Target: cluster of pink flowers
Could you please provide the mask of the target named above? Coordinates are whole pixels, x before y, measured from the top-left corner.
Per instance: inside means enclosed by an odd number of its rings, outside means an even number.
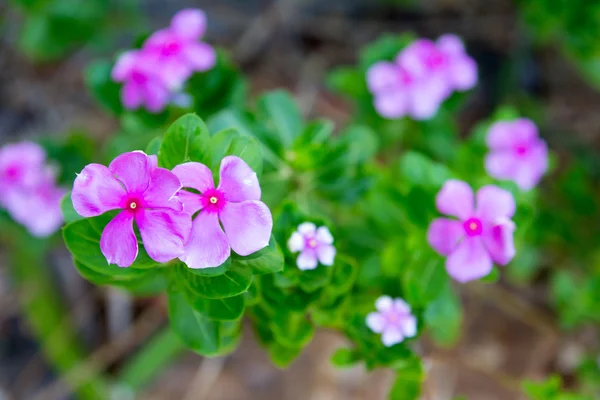
[[[298,226],[297,231],[294,232],[288,241],[288,248],[292,253],[300,252],[296,262],[299,269],[304,270],[311,270],[317,268],[319,263],[326,266],[333,266],[336,250],[333,245],[334,239],[328,228],[324,226],[317,228],[315,224],[308,222],[304,222]]]
[[[436,114],[439,107],[454,91],[464,91],[473,88],[476,84],[478,78],[476,62],[465,52],[463,43],[457,36],[448,34],[440,37],[436,42],[426,39],[420,39],[416,40],[400,52],[393,62],[382,61],[371,66],[367,73],[367,81],[369,89],[374,97],[374,105],[377,112],[385,118],[393,119],[409,116],[418,120],[430,119]]]
[[[376,301],[375,305],[377,312],[368,313],[366,320],[366,324],[372,331],[381,335],[382,343],[387,347],[400,343],[406,338],[410,338],[415,336],[417,332],[417,321],[411,312],[411,307],[403,300],[399,298],[393,299],[388,296],[381,296]]]
[[[136,109],[143,106],[150,112],[159,112],[182,93],[184,83],[195,72],[202,72],[210,69],[216,64],[216,54],[213,48],[207,44],[199,41],[206,31],[206,17],[203,11],[196,9],[185,9],[178,12],[172,19],[169,27],[155,32],[146,40],[141,49],[124,52],[117,61],[112,71],[112,80],[123,83],[121,91],[122,104],[128,109]]]
[[[109,263],[124,267],[130,266],[138,255],[138,243],[133,226],[133,221],[137,224],[145,250],[152,259],[159,262],[167,262],[178,257],[191,268],[207,268],[220,266],[230,255],[230,249],[243,256],[251,254],[268,245],[272,229],[272,219],[270,211],[264,203],[260,202],[261,191],[255,172],[241,159],[234,156],[225,157],[221,162],[219,187],[215,188],[211,170],[203,164],[191,162],[177,166],[173,171],[158,167],[156,156],[149,156],[140,151],[121,154],[107,167],[97,164],[89,164],[77,177],[73,186],[72,200],[75,210],[84,217],[94,217],[112,210],[121,210],[102,232],[100,244],[101,250]],[[183,188],[196,189],[199,194],[183,190]],[[224,225],[224,233],[219,221]]]
[[[56,185],[56,170],[47,163],[45,150],[32,141],[6,145],[0,149],[0,207],[6,210],[15,221],[23,225],[33,235],[37,237],[45,237],[50,235],[60,228],[63,222],[60,206],[60,202],[66,191]]]

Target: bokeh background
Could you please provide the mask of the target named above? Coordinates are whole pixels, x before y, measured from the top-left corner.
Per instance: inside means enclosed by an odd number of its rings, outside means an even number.
[[[328,116],[340,124],[352,118],[350,105],[327,89],[326,76],[333,67],[356,63],[358,50],[384,33],[412,31],[430,38],[449,32],[461,35],[480,68],[480,83],[460,115],[460,129],[466,136],[478,120],[489,117],[495,107],[508,101],[541,118],[541,132],[558,156],[557,168],[573,159],[586,160],[586,172],[593,183],[598,184],[600,133],[600,57],[600,8],[595,1],[533,0],[228,0],[210,1],[144,0],[100,1],[102,7],[95,9],[92,1],[64,1],[75,12],[87,13],[91,24],[81,32],[85,40],[63,49],[44,43],[44,33],[22,12],[21,1],[0,0],[0,144],[29,137],[51,136],[76,129],[101,140],[108,139],[118,128],[117,122],[99,108],[84,87],[83,70],[90,61],[99,57],[111,58],[119,49],[128,48],[139,34],[163,27],[177,10],[186,7],[201,7],[209,17],[208,42],[226,48],[249,80],[252,94],[283,86],[293,92],[306,116]],[[429,372],[424,391],[423,399],[451,399],[458,394],[476,400],[520,400],[520,380],[542,378],[554,371],[562,374],[568,387],[586,350],[597,346],[598,330],[584,325],[575,330],[562,330],[548,299],[548,284],[543,275],[522,285],[501,281],[497,286],[466,286],[461,294],[465,307],[462,339],[454,349],[439,349],[424,341],[421,350]],[[229,357],[209,360],[187,352],[165,363],[165,368],[139,398],[146,399],[212,399],[216,400],[269,399],[384,399],[393,377],[384,372],[367,373],[360,367],[337,371],[328,363],[331,354],[344,340],[332,332],[319,332],[304,353],[286,371],[275,369],[248,329],[238,350]],[[163,299],[133,299],[115,289],[93,287],[78,276],[65,249],[57,249],[51,255],[51,283],[70,310],[69,317],[90,350],[87,362],[99,371],[114,372],[167,323]],[[5,255],[0,248],[0,399],[73,399],[62,379],[48,366],[21,313],[23,295],[12,288]],[[125,387],[114,392],[114,399],[130,399],[132,395]],[[591,218],[589,235],[594,235],[600,222]],[[567,212],[578,215],[576,205]],[[75,33],[65,28],[67,39]],[[597,215],[596,205],[589,215]]]

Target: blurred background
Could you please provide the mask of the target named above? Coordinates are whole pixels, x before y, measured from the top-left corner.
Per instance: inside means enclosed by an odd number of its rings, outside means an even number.
[[[45,136],[80,130],[102,141],[118,130],[117,122],[98,107],[84,87],[83,70],[90,61],[99,57],[111,58],[118,50],[129,48],[138,35],[166,26],[174,12],[186,7],[199,7],[207,13],[209,25],[206,41],[229,50],[250,83],[251,93],[282,87],[292,90],[306,115],[329,117],[341,124],[352,117],[349,105],[326,89],[326,75],[332,68],[356,63],[358,50],[384,33],[413,32],[432,39],[446,32],[461,35],[480,68],[480,82],[460,116],[461,132],[466,136],[478,121],[488,117],[498,105],[508,101],[542,117],[541,131],[560,161],[584,160],[585,175],[596,185],[599,177],[600,112],[600,4],[593,0],[231,0],[209,1],[158,0],[53,0],[64,21],[52,19],[42,6],[43,0],[0,0],[0,144],[25,138]],[[553,372],[561,373],[567,386],[572,383],[587,348],[597,348],[598,332],[584,320],[576,329],[560,330],[557,313],[548,300],[549,285],[543,274],[522,284],[502,282],[492,287],[464,286],[461,295],[465,307],[462,339],[454,349],[438,349],[424,341],[421,350],[429,372],[422,398],[444,400],[458,395],[477,400],[520,400],[520,380],[542,378]],[[330,354],[345,341],[333,332],[319,332],[304,353],[285,371],[273,366],[248,329],[238,350],[226,358],[208,359],[176,349],[166,358],[164,370],[144,390],[143,399],[384,399],[393,377],[385,372],[367,373],[360,367],[336,371],[329,363]],[[109,374],[120,369],[144,342],[162,339],[157,334],[166,324],[166,311],[163,299],[134,299],[116,289],[94,287],[79,277],[66,250],[59,248],[51,253],[49,277],[58,299],[68,306],[68,317],[88,349],[86,366]],[[61,378],[48,366],[29,327],[21,317],[23,295],[11,285],[6,257],[0,248],[0,399],[74,399]],[[589,238],[598,241],[597,205],[592,204]],[[111,395],[116,399],[135,398],[125,385]],[[578,215],[577,203],[564,203],[574,215]],[[84,22],[70,25],[70,18]]]

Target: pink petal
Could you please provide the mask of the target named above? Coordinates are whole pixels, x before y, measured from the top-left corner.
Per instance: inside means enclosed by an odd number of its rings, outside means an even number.
[[[190,268],[197,269],[217,267],[225,262],[230,257],[230,247],[228,243],[227,237],[219,225],[218,215],[214,213],[201,212],[193,221],[192,230],[188,241],[185,246],[185,253],[179,257]]]
[[[382,342],[386,347],[390,347],[403,341],[404,337],[401,331],[398,329],[394,327],[395,328],[389,328],[385,329],[381,337]]]
[[[126,81],[128,79],[131,72],[138,60],[139,51],[134,50],[125,52],[120,55],[111,72],[111,76],[113,81],[120,82]]]
[[[254,200],[251,200],[238,203],[227,202],[219,216],[231,247],[236,253],[242,256],[246,256],[268,246],[272,230],[273,223],[271,213],[269,209],[264,203]]]
[[[146,83],[145,90],[145,101],[146,107],[149,112],[156,113],[161,112],[169,102],[170,98],[170,93],[169,89],[157,81],[150,81]]]
[[[477,193],[477,208],[476,215],[482,220],[492,224],[499,218],[509,218],[514,215],[516,207],[515,201],[511,193],[496,186],[488,185],[479,189]]]
[[[256,173],[240,158],[235,156],[227,156],[221,161],[220,172],[220,180],[218,189],[224,193],[228,202],[242,202],[248,200],[260,200],[261,191]]]
[[[367,83],[370,91],[376,94],[389,91],[396,91],[400,82],[399,67],[391,62],[379,62],[372,65],[367,72]]]
[[[305,240],[303,235],[298,232],[294,232],[288,241],[288,248],[291,252],[295,253],[303,250],[305,246]]]
[[[466,55],[453,59],[449,67],[449,72],[453,86],[459,91],[463,91],[471,89],[476,85],[478,78],[478,74],[477,65],[473,59]]]
[[[183,211],[191,215],[195,214],[197,212],[203,208],[202,200],[202,196],[194,193],[188,192],[182,189],[177,196],[183,204]]]
[[[463,42],[459,37],[453,34],[444,34],[438,38],[436,42],[437,48],[446,54],[454,56],[458,56],[464,54],[465,50]]]
[[[321,245],[316,248],[317,257],[320,263],[326,266],[330,266],[333,265],[336,252],[335,246],[327,245]]]
[[[366,322],[366,324],[371,330],[372,331],[376,333],[382,333],[384,329],[385,325],[385,320],[382,315],[376,312],[372,312],[367,315]]]
[[[127,81],[121,89],[121,98],[122,102],[126,109],[132,110],[136,109],[141,106],[144,101],[144,90],[142,86],[138,84],[131,81]]]
[[[158,210],[144,209],[136,214],[136,219],[145,249],[149,256],[154,260],[158,262],[167,262],[181,256],[184,252],[184,245],[188,238],[191,228],[192,222],[189,214],[179,211],[156,209]]]
[[[393,300],[390,296],[384,295],[378,298],[375,303],[375,306],[378,312],[383,313],[385,313],[393,309],[394,304]]]
[[[464,236],[465,232],[463,227],[462,222],[445,218],[436,218],[430,225],[427,234],[427,240],[431,247],[440,254],[447,256],[455,249],[459,242]]]
[[[456,280],[462,283],[481,278],[486,276],[491,272],[493,265],[490,256],[484,246],[482,240],[478,237],[466,237],[452,254],[446,259],[446,268],[449,275]]]
[[[439,76],[432,76],[421,82],[411,89],[410,110],[410,115],[417,120],[426,120],[432,118],[437,112],[442,102],[447,98],[450,93],[450,89],[447,83],[443,80],[441,75]]]
[[[133,228],[134,213],[126,210],[121,212],[107,224],[102,233],[100,243],[100,247],[103,254],[106,258],[109,264],[116,264],[120,267],[127,267],[131,265],[137,257],[138,251],[138,245]]]
[[[501,180],[512,179],[518,166],[519,161],[512,151],[502,150],[495,150],[486,155],[484,162],[486,172],[493,178]]]
[[[322,244],[332,244],[334,241],[334,239],[330,232],[328,228],[324,226],[318,228],[316,233],[316,237],[315,237],[318,242]]]
[[[155,208],[159,208],[163,207],[172,208],[172,204],[170,201],[177,193],[181,188],[181,183],[178,177],[172,172],[163,168],[152,168],[150,174],[150,183],[148,188],[143,195],[146,207]]]
[[[385,118],[392,119],[400,118],[404,116],[408,113],[409,107],[408,99],[404,91],[388,91],[382,93],[376,94],[374,100],[374,107],[378,114]]]
[[[172,18],[170,28],[178,37],[189,40],[196,40],[202,37],[205,32],[207,19],[205,14],[202,10],[196,9],[182,9]]]
[[[519,164],[514,172],[513,178],[521,190],[529,190],[536,186],[548,169],[548,151],[545,142],[540,141],[534,145],[530,152]]]
[[[215,187],[211,170],[203,164],[195,162],[190,162],[178,165],[173,169],[173,173],[179,178],[184,188],[191,188],[197,190],[201,193],[203,193],[209,189],[213,189]]]
[[[63,223],[63,218],[60,206],[61,199],[65,192],[64,190],[54,187],[49,184],[46,184],[31,191],[20,192],[18,191],[9,191],[7,195],[5,207],[15,221],[25,226],[29,232],[36,237],[46,237],[57,231]],[[33,214],[32,210],[37,210]]]
[[[538,136],[538,131],[536,125],[530,120],[523,118],[512,121],[500,121],[495,123],[490,126],[486,139],[486,143],[490,149],[508,149],[512,150],[515,146],[529,143]]]
[[[436,206],[439,211],[444,214],[457,217],[462,220],[465,220],[472,216],[474,207],[473,193],[471,187],[465,182],[457,180],[448,180],[443,186],[436,196]]]
[[[313,270],[318,266],[318,262],[316,254],[313,249],[306,249],[301,252],[296,261],[297,265],[300,270]]]
[[[150,181],[150,174],[152,167],[147,155],[139,151],[134,151],[121,154],[112,161],[108,168],[125,187],[128,193],[139,194],[143,193],[148,188]]]
[[[174,92],[180,91],[184,83],[192,74],[193,70],[182,54],[182,56],[176,57],[170,57],[166,59],[162,59],[158,64],[160,69],[158,73],[160,80],[157,80],[152,88],[153,92],[162,101],[165,97],[170,98],[171,93]]]
[[[158,168],[158,160],[157,155],[153,154],[152,155],[148,155],[148,161],[151,168]]]
[[[494,226],[486,232],[484,233],[483,242],[494,262],[500,265],[505,265],[509,263],[516,254],[514,243],[513,235],[515,228],[514,222],[507,220],[499,224]]]
[[[396,62],[414,76],[420,77],[424,77],[430,72],[424,61],[430,54],[438,52],[435,44],[430,39],[419,39],[414,41],[401,52],[396,59]]]
[[[411,315],[412,316],[405,317],[403,320],[400,328],[404,337],[410,338],[415,336],[417,331],[417,321],[415,317]]]
[[[214,67],[216,63],[217,57],[216,53],[212,46],[208,45],[209,44],[198,42],[200,43],[188,43],[183,49],[183,55],[191,67],[196,71],[206,71]]]
[[[305,236],[305,237],[310,236],[314,236],[316,231],[316,226],[314,223],[308,222],[304,222],[298,226],[298,232]]]
[[[107,167],[99,164],[90,164],[84,168],[82,172],[78,174],[75,180],[71,197],[74,208],[78,214],[84,217],[92,217],[100,215],[110,210],[121,208],[121,203],[123,198],[126,194],[125,190]]]
[[[411,312],[411,307],[403,300],[399,298],[395,298],[397,299],[393,299],[393,307],[396,312],[400,313],[407,314]]]

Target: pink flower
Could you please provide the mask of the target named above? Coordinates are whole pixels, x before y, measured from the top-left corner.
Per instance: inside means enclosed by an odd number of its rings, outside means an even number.
[[[182,211],[183,207],[181,201],[175,196],[181,188],[180,180],[171,171],[157,167],[156,156],[148,156],[140,151],[123,153],[113,160],[108,167],[97,164],[91,164],[85,167],[75,180],[72,195],[74,209],[83,217],[94,217],[111,210],[122,210],[106,226],[101,236],[100,247],[109,264],[116,264],[121,267],[131,266],[138,254],[138,244],[133,226],[133,220],[137,223],[145,249],[150,257],[157,262],[167,262],[183,254],[184,244],[188,237],[191,227],[190,215]]]
[[[418,120],[426,120],[434,116],[442,102],[451,95],[454,90],[466,90],[472,88],[477,82],[477,67],[474,61],[465,53],[463,45],[459,38],[453,35],[444,35],[435,43],[427,39],[420,39],[415,41],[399,53],[394,62],[379,62],[370,67],[367,73],[367,81],[369,89],[374,94],[374,106],[378,113],[385,118],[398,118],[408,116]]]
[[[400,343],[406,338],[410,338],[415,336],[417,331],[417,323],[416,318],[412,315],[410,306],[400,298],[394,299],[388,296],[382,296],[377,299],[375,304],[377,311],[368,314],[366,320],[367,326],[374,332],[382,335],[381,338],[383,344],[387,347]]]
[[[473,192],[467,183],[456,180],[449,180],[444,185],[436,197],[436,204],[439,211],[459,219],[438,218],[431,223],[427,235],[427,239],[430,245],[440,254],[448,257],[446,261],[446,268],[450,276],[462,283],[481,278],[491,273],[493,262],[504,266],[516,255],[512,236],[516,226],[510,219],[515,211],[515,202],[510,192],[492,185],[482,187],[477,193],[475,206]]]
[[[136,109],[143,106],[150,112],[157,113],[163,110],[170,100],[171,94],[169,90],[163,81],[159,73],[162,67],[158,62],[143,52],[138,50],[132,50],[121,54],[112,71],[112,79],[117,82],[124,82],[121,91],[121,99],[126,109]]]
[[[157,31],[148,38],[143,47],[143,51],[161,67],[157,71],[168,88],[172,90],[178,90],[194,71],[205,71],[210,69],[216,64],[216,53],[212,47],[199,41],[206,29],[206,16],[200,9],[185,9],[178,12],[173,18],[169,28]]]
[[[45,151],[38,145],[32,142],[21,142],[21,143],[5,145],[0,151],[0,207],[5,208],[14,220],[26,227],[31,234],[38,237],[45,237],[51,235],[64,223],[60,207],[60,201],[66,190],[55,187],[55,171],[47,164]]]
[[[183,190],[179,192],[179,197],[183,202],[185,211],[192,215],[200,211],[193,221],[192,230],[188,241],[185,246],[185,253],[179,257],[191,269],[218,267],[229,258],[231,250],[242,256],[247,256],[267,246],[270,239],[273,223],[270,209],[260,200],[261,190],[256,174],[240,157],[228,156],[221,161],[219,184],[215,189],[212,173],[208,167],[201,163],[190,162],[176,166],[173,171],[180,179],[184,187],[197,190],[199,194],[193,193]]]
[[[311,270],[317,268],[319,262],[324,265],[329,266],[333,265],[336,252],[335,248],[332,244],[334,240],[328,228],[324,226],[317,228],[314,223],[306,222],[299,225],[297,231],[293,233],[288,242],[288,248],[292,253],[300,252],[296,262],[299,269],[304,270]]]
[[[539,137],[537,128],[533,122],[527,119],[522,118],[511,121],[502,121],[494,123],[489,129],[487,137],[487,144],[490,150],[485,160],[485,167],[489,175],[497,179],[514,181],[522,190],[530,190],[537,184],[548,169],[548,150],[545,142]]]

